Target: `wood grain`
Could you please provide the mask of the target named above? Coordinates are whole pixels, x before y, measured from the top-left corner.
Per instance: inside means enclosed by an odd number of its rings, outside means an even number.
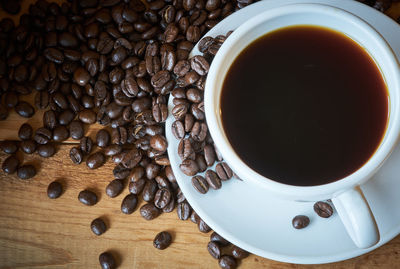
[[[70,140],[60,146],[56,155],[49,159],[40,158],[37,154],[29,155],[18,154],[23,163],[33,163],[38,169],[37,177],[24,181],[13,175],[0,174],[0,268],[99,268],[98,255],[107,250],[112,252],[116,257],[120,268],[218,268],[217,261],[208,254],[206,247],[210,235],[198,232],[197,226],[189,221],[182,221],[177,218],[176,212],[164,214],[152,221],[145,221],[136,210],[132,215],[123,215],[120,210],[120,203],[128,191],[126,187],[124,193],[113,199],[108,197],[104,193],[105,186],[113,179],[112,170],[114,166],[109,159],[104,167],[96,170],[89,170],[85,164],[73,165],[67,154],[75,141]],[[319,269],[334,268],[339,269],[400,268],[400,236],[369,254],[342,262],[313,266],[289,264],[277,262],[252,255],[240,263],[240,268],[299,269],[306,268]],[[17,139],[17,132],[20,125],[26,121],[36,127],[40,127],[42,114],[38,113],[31,119],[26,120],[12,112],[7,120],[0,122],[0,140],[9,139]],[[154,248],[151,243],[155,235],[162,230],[170,231],[173,236],[173,244],[168,248],[161,251]],[[93,190],[99,195],[99,203],[91,207],[85,206],[77,201],[78,192],[87,188]],[[65,191],[59,199],[53,200],[48,199],[46,193],[47,185],[55,179],[63,183]],[[105,219],[109,228],[105,234],[96,237],[90,230],[90,221],[100,216]],[[396,3],[387,13],[394,18],[400,15],[400,3]],[[87,134],[93,137],[100,126],[94,125],[87,130]],[[7,157],[5,153],[0,153],[0,163]],[[26,10],[29,1],[24,1],[24,10]],[[0,17],[5,15],[1,12]],[[31,95],[28,99],[33,100]]]

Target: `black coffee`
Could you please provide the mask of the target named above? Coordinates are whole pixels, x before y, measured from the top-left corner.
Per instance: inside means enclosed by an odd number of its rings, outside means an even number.
[[[388,112],[388,94],[386,85],[376,64],[362,47],[344,35],[329,29],[311,26],[296,26],[277,30],[261,37],[249,45],[235,60],[231,66],[223,84],[221,100],[221,113],[224,130],[235,151],[247,165],[262,175],[279,182],[292,185],[307,186],[324,184],[343,178],[360,168],[373,154],[379,145],[386,128]]]

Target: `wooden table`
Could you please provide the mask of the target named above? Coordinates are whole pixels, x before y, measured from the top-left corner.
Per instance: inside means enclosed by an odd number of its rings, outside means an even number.
[[[130,215],[123,215],[120,210],[120,202],[128,192],[127,187],[122,194],[113,199],[105,195],[104,190],[109,181],[113,179],[112,170],[114,166],[110,161],[98,170],[89,170],[85,164],[73,165],[69,158],[69,150],[77,141],[68,140],[60,146],[55,156],[49,159],[40,158],[37,154],[20,156],[24,163],[32,163],[40,170],[35,178],[24,181],[17,178],[15,174],[10,176],[0,172],[0,268],[99,268],[98,255],[107,250],[114,254],[121,268],[218,268],[217,261],[210,256],[206,248],[210,235],[198,232],[197,226],[189,221],[182,221],[177,218],[176,212],[164,214],[152,221],[145,221],[137,211]],[[306,268],[322,269],[331,268],[389,268],[400,268],[400,236],[369,254],[342,262],[324,265],[305,266],[277,262],[252,255],[240,263],[240,268],[271,268],[275,269]],[[17,138],[17,130],[22,123],[28,122],[34,127],[40,127],[42,113],[37,113],[33,118],[26,120],[12,112],[7,121],[0,122],[0,140]],[[151,245],[155,235],[162,230],[170,231],[173,236],[173,244],[165,250],[157,250]],[[93,189],[99,196],[100,202],[92,207],[82,205],[77,199],[78,193],[85,188]],[[50,200],[46,194],[47,185],[54,180],[62,181],[66,191],[57,200]],[[109,230],[101,236],[95,236],[90,230],[90,221],[101,216],[106,220]],[[400,15],[400,2],[389,9],[388,14],[395,18]],[[100,126],[92,126],[86,133],[93,138]],[[5,153],[0,153],[1,162],[7,157]],[[23,10],[27,10],[28,1],[24,1]],[[5,16],[3,12],[0,17]]]

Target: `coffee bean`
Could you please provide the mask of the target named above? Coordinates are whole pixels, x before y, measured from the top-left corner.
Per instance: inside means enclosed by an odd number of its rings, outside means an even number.
[[[216,158],[215,153],[214,147],[212,145],[208,144],[204,147],[204,158],[206,162],[207,166],[212,166],[214,163]]]
[[[190,217],[191,213],[191,208],[189,204],[185,201],[181,203],[178,203],[177,208],[177,210],[178,218],[182,220],[186,220]]]
[[[10,174],[14,173],[17,169],[19,165],[19,161],[17,157],[13,155],[11,155],[3,161],[2,165],[2,169],[5,173]]]
[[[243,259],[249,256],[249,252],[246,251],[236,246],[233,246],[232,251],[232,256],[237,259]]]
[[[164,231],[159,233],[155,236],[155,237],[153,241],[153,246],[158,249],[162,250],[167,248],[171,243],[172,241],[172,237],[170,233],[166,231]]]
[[[111,136],[112,144],[117,144],[122,145],[126,143],[128,138],[128,134],[126,129],[127,128],[123,127],[112,128]]]
[[[69,133],[68,129],[64,126],[61,125],[56,127],[55,128],[53,131],[53,140],[57,142],[61,142],[65,140],[69,137]]]
[[[150,146],[156,150],[160,152],[165,152],[167,149],[168,145],[167,141],[165,137],[161,135],[155,135],[151,137],[150,142]]]
[[[36,170],[34,166],[32,165],[21,165],[17,170],[17,176],[21,179],[29,179],[35,176],[36,174]]]
[[[57,125],[57,120],[56,113],[52,110],[47,110],[43,115],[43,123],[44,127],[51,130],[55,128]]]
[[[76,164],[80,164],[82,162],[83,158],[83,154],[80,148],[76,147],[72,147],[69,154],[70,158],[72,161],[72,162]]]
[[[153,77],[152,75],[151,82],[152,86],[155,87],[159,88],[165,85],[170,79],[170,74],[168,71],[164,70],[157,72]]]
[[[55,199],[61,196],[62,192],[63,192],[63,188],[61,183],[57,181],[53,181],[48,185],[47,192],[47,196],[51,199]]]
[[[105,155],[108,156],[113,156],[119,153],[121,153],[122,149],[122,146],[114,144],[107,146],[104,150]]]
[[[310,222],[310,220],[307,216],[303,215],[298,215],[294,217],[292,221],[292,224],[295,229],[302,229],[308,226]]]
[[[96,137],[96,143],[99,147],[103,148],[107,147],[110,143],[111,138],[109,132],[104,129],[102,129],[98,131]]]
[[[49,142],[52,138],[52,131],[46,128],[42,127],[38,129],[37,129],[35,133],[34,138],[35,142],[42,145],[45,144],[49,143]]]
[[[71,138],[75,140],[78,140],[82,138],[84,134],[84,128],[82,122],[78,121],[72,121],[69,125],[69,130]]]
[[[162,168],[158,165],[153,163],[149,163],[145,168],[146,176],[148,179],[152,179],[156,178],[156,177],[159,173],[161,169]]]
[[[205,160],[203,155],[199,154],[196,154],[195,159],[196,162],[199,168],[199,172],[203,172],[207,170],[207,168],[208,168]]]
[[[221,185],[221,180],[216,173],[212,170],[207,170],[205,174],[205,178],[207,182],[210,187],[216,190],[221,188],[222,184]]]
[[[1,148],[3,151],[4,152],[8,154],[12,154],[15,153],[18,149],[18,145],[17,141],[7,140],[6,140],[1,143]]]
[[[27,123],[23,123],[25,124],[22,124],[18,132],[18,135],[21,140],[27,140],[31,139],[33,132],[32,126]]]
[[[92,152],[93,143],[92,139],[89,137],[83,137],[80,141],[80,148],[82,152],[82,153],[86,154],[90,154],[91,150]]]
[[[20,143],[20,147],[23,152],[27,154],[31,154],[35,152],[36,148],[37,145],[35,141],[31,140],[25,140]]]
[[[28,103],[24,101],[20,101],[15,107],[15,111],[21,116],[27,118],[29,118],[33,116],[35,112],[34,108]]]
[[[228,180],[233,177],[233,172],[230,167],[229,167],[227,163],[223,162],[222,163],[218,163],[215,168],[215,170],[218,176],[222,181]]]
[[[143,205],[140,209],[140,213],[143,218],[147,220],[151,220],[157,218],[160,214],[161,213],[160,210],[151,203],[150,203]]]
[[[138,202],[137,195],[130,193],[124,198],[121,204],[121,209],[122,213],[127,214],[131,214],[135,211]]]
[[[219,246],[223,246],[222,247],[230,245],[230,242],[225,239],[218,234],[219,233],[213,232],[210,236],[210,241],[217,242]]]
[[[200,76],[204,76],[208,73],[210,65],[204,57],[199,55],[197,55],[190,59],[190,64],[192,69],[197,72]]]
[[[68,109],[63,111],[59,114],[58,120],[60,125],[64,125],[65,126],[71,123],[75,117],[75,113]]]
[[[92,124],[96,122],[96,113],[94,111],[87,109],[85,109],[79,112],[79,119],[84,123],[88,124]]]
[[[116,179],[124,179],[129,176],[130,170],[131,169],[127,168],[124,167],[120,164],[117,164],[113,170],[113,174]],[[117,155],[112,156],[114,157]]]
[[[181,139],[185,136],[185,132],[183,123],[181,121],[177,120],[175,121],[174,121],[171,127],[172,132],[176,139]]]
[[[154,198],[158,188],[157,183],[152,179],[151,179],[147,181],[145,185],[142,193],[142,197],[144,201],[149,202],[153,201]]]
[[[104,154],[101,152],[97,152],[88,156],[87,161],[86,159],[86,164],[88,168],[92,169],[96,169],[100,167],[104,164],[106,160]]]
[[[111,253],[107,252],[104,252],[100,254],[99,258],[99,262],[102,268],[103,269],[113,269],[117,268],[116,262],[114,257],[113,257]]]
[[[129,191],[134,194],[139,195],[142,191],[146,183],[146,180],[142,178],[139,179],[135,181],[129,183]]]
[[[152,108],[152,114],[155,121],[159,123],[161,122],[165,122],[168,116],[168,109],[166,104],[154,104]]]
[[[106,232],[107,228],[107,227],[104,221],[100,218],[96,218],[91,222],[90,227],[93,233],[98,236]]]
[[[156,207],[162,209],[170,202],[172,195],[170,191],[166,188],[160,188],[156,193],[154,199],[154,203]]]
[[[64,60],[64,56],[62,52],[62,51],[59,50],[55,48],[48,48],[44,50],[44,55],[48,60],[57,64],[61,64]]]
[[[37,151],[38,153],[41,157],[46,158],[52,157],[55,153],[56,151],[55,146],[51,143],[47,143],[49,144],[39,145],[38,144]]]
[[[218,243],[214,241],[210,241],[207,246],[207,249],[209,253],[213,258],[218,259],[221,257],[221,249]]]
[[[203,233],[207,233],[211,231],[211,229],[201,218],[198,223],[198,227],[199,231]]]
[[[78,196],[78,200],[82,203],[89,206],[92,206],[96,204],[98,200],[97,195],[93,192],[88,190],[84,190],[80,192]]]
[[[184,174],[188,176],[193,176],[197,173],[199,169],[197,163],[193,160],[189,159],[185,159],[180,165],[179,167]],[[211,187],[210,183],[209,181],[209,184]],[[215,186],[217,186],[216,184]]]
[[[192,184],[195,189],[200,193],[203,194],[207,193],[209,188],[208,184],[204,177],[197,175],[192,178]]]
[[[235,269],[237,266],[236,260],[231,256],[227,255],[223,255],[219,260],[219,266],[224,269]]]
[[[316,202],[313,207],[315,212],[319,215],[318,216],[325,218],[329,218],[333,213],[333,209],[331,205],[325,202],[319,201],[320,202]]]
[[[191,114],[186,114],[184,117],[184,124],[185,132],[191,132],[191,131],[193,128],[195,121],[194,116]]]
[[[188,111],[188,105],[184,104],[178,104],[180,105],[176,105],[172,110],[172,114],[176,120],[182,120],[185,116]]]
[[[122,165],[126,168],[132,168],[134,167],[141,161],[142,157],[142,152],[139,150],[135,148],[134,148],[130,150],[129,150],[122,159],[121,162]]]
[[[117,196],[122,192],[124,185],[122,181],[118,179],[113,179],[106,187],[106,193],[109,197],[113,198]]]

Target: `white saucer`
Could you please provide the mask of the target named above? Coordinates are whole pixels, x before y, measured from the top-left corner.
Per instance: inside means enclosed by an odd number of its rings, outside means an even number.
[[[168,152],[172,168],[180,187],[186,198],[193,208],[206,223],[214,230],[232,243],[257,255],[278,261],[305,264],[327,263],[348,259],[369,252],[387,242],[400,233],[400,211],[398,207],[400,203],[400,145],[396,148],[390,158],[376,175],[362,187],[374,214],[381,234],[381,239],[378,245],[369,249],[359,249],[353,244],[336,213],[329,219],[320,218],[313,212],[313,203],[306,203],[278,200],[249,183],[233,179],[223,183],[223,188],[217,191],[211,190],[205,195],[200,194],[191,186],[191,178],[183,174],[179,168],[180,160],[177,154],[178,142],[171,132],[171,125],[174,120],[170,113],[166,123],[166,133],[169,143]],[[397,23],[381,13],[371,8],[352,0],[266,0],[251,5],[244,10],[236,12],[215,26],[207,35],[214,36],[233,30],[250,18],[270,8],[293,3],[324,3],[347,10],[359,16],[371,24],[385,37],[400,60],[400,28]],[[291,221],[294,216],[301,214],[308,215],[311,220],[310,226],[302,230],[296,230],[291,226]],[[172,111],[172,98],[170,98],[169,111]],[[197,47],[191,53],[198,54]]]

